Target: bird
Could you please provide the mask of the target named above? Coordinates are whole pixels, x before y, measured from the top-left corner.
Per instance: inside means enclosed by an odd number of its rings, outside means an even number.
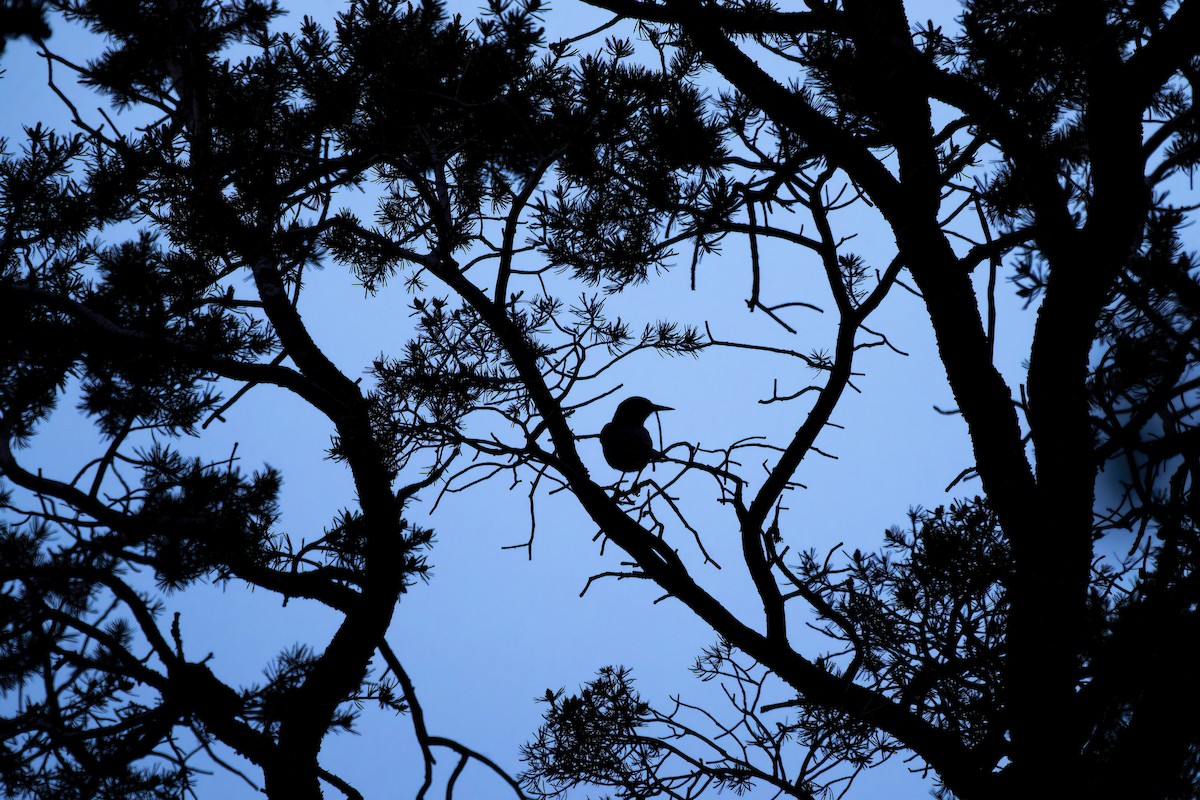
[[[660,454],[655,450],[651,436],[644,424],[649,415],[657,411],[669,411],[673,408],[656,404],[641,396],[631,396],[619,404],[611,421],[604,426],[599,436],[605,460],[612,468],[622,472],[640,472],[653,460],[657,460]]]

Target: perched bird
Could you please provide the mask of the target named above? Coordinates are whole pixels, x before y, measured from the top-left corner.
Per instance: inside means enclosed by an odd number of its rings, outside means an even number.
[[[624,472],[639,472],[658,456],[651,437],[644,424],[650,414],[657,411],[674,410],[669,407],[658,405],[643,397],[633,396],[620,403],[615,412],[612,421],[605,425],[599,436],[605,460],[614,469]]]

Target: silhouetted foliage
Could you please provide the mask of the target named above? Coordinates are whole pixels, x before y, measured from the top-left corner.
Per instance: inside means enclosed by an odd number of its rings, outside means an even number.
[[[0,0],[0,56],[4,52],[9,39],[28,36],[43,39],[48,38],[51,33],[46,17],[45,4],[40,0]]]
[[[587,782],[615,788],[619,796],[697,796],[731,773],[795,797],[839,794],[860,769],[912,751],[937,775],[941,792],[966,798],[1017,794],[1192,797],[1200,780],[1195,733],[1167,720],[1191,718],[1199,698],[1195,665],[1179,648],[1196,623],[1197,336],[1197,268],[1182,236],[1195,211],[1191,178],[1199,156],[1193,94],[1200,59],[1190,31],[1200,13],[1195,3],[965,3],[958,28],[908,21],[901,2],[810,2],[799,12],[748,2],[689,8],[632,0],[597,0],[594,4],[641,22],[640,33],[661,53],[706,66],[722,92],[710,105],[725,130],[729,169],[679,205],[698,256],[732,233],[750,238],[752,282],[748,306],[769,313],[785,328],[797,300],[766,301],[759,243],[786,240],[819,255],[841,322],[832,348],[788,355],[828,375],[824,385],[772,390],[768,403],[816,395],[761,486],[744,501],[734,458],[746,442],[715,448],[719,501],[736,509],[747,567],[764,606],[762,620],[732,621],[661,549],[644,555],[597,509],[592,516],[638,565],[620,577],[648,577],[707,621],[723,642],[703,658],[732,699],[729,720],[704,707],[713,739],[648,706],[607,732],[596,698],[628,693],[628,672],[608,670],[570,702],[551,693],[545,727],[527,751],[529,787],[547,795]],[[902,272],[923,301],[977,460],[958,478],[980,478],[987,498],[914,513],[909,531],[890,530],[884,552],[789,553],[784,496],[852,379],[855,350],[890,341],[863,323]],[[995,369],[997,281],[1006,265],[1018,296],[1037,306],[1038,320],[1019,392]],[[835,223],[844,207],[869,203],[896,241],[891,262],[850,250],[853,231]],[[605,745],[615,760],[570,760],[573,736]],[[663,531],[651,506],[671,503],[665,487],[637,506],[637,520]],[[748,702],[774,679],[797,692],[793,702]],[[826,649],[798,643],[791,620],[815,627],[831,640]],[[711,340],[710,344],[784,353],[766,345]],[[1115,502],[1096,493],[1098,479],[1119,487]],[[786,222],[781,211],[808,214],[807,227]],[[689,446],[679,464],[685,474],[701,450]],[[773,727],[792,748],[763,745]],[[986,270],[986,295],[970,276]]]
[[[1199,736],[1200,674],[1189,650],[1198,628],[1197,515],[1200,282],[1185,240],[1196,161],[1200,2],[1012,3],[970,0],[954,29],[910,23],[900,0],[811,0],[795,12],[764,3],[591,1],[617,15],[613,37],[543,42],[539,3],[494,1],[477,21],[449,15],[441,3],[353,0],[329,29],[309,19],[281,33],[276,3],[252,0],[60,1],[44,8],[105,38],[108,50],[88,64],[46,49],[57,91],[66,72],[137,119],[126,130],[71,103],[72,134],[34,126],[0,160],[0,622],[0,688],[17,703],[0,721],[0,778],[7,793],[24,797],[184,797],[224,745],[258,768],[268,797],[361,796],[319,756],[326,736],[354,728],[363,703],[411,716],[431,787],[436,746],[496,766],[464,745],[430,735],[410,681],[385,638],[399,598],[427,575],[432,533],[406,518],[406,504],[425,489],[451,496],[493,479],[524,488],[535,514],[548,493],[569,492],[625,566],[593,577],[649,581],[711,628],[715,641],[692,667],[728,704],[641,698],[628,668],[607,666],[577,694],[547,691],[544,724],[524,750],[526,772],[509,788],[546,797],[595,784],[625,798],[759,791],[801,798],[842,796],[861,772],[899,756],[954,797],[1193,797],[1200,782]],[[981,496],[914,511],[877,552],[793,550],[806,525],[785,502],[860,370],[863,349],[896,347],[872,317],[897,286],[920,297],[975,455],[959,479],[979,478]],[[730,348],[779,359],[768,402],[796,409],[792,438],[668,443],[650,476],[599,483],[581,453],[581,411],[618,391],[609,369],[644,352],[693,356]],[[279,470],[242,468],[237,453],[197,455],[197,440],[256,386],[292,394],[330,424],[329,454],[353,475],[355,498],[314,539],[280,529]],[[315,601],[339,615],[327,644],[285,648],[250,686],[221,681],[167,599],[204,581]],[[671,320],[629,322],[611,313],[607,299],[682,261],[692,269],[733,240],[749,244],[746,308],[778,323],[779,339],[728,341]],[[297,309],[313,268],[342,269],[376,298],[395,286],[411,294],[412,337],[374,360],[362,381],[339,370]],[[99,437],[62,476],[27,467],[26,450],[63,412],[71,404]],[[998,293],[1008,290],[1036,308],[1037,323],[1018,387],[996,367]],[[738,616],[703,585],[724,525],[763,613]],[[4,35],[46,35],[40,4],[3,4]],[[830,341],[794,345],[795,315],[830,310]],[[761,251],[770,243],[817,267],[821,282],[774,270]],[[1120,485],[1112,504],[1096,493],[1101,478]]]
[[[504,288],[530,236],[553,251],[559,207],[535,194],[554,171],[612,182],[633,159],[656,189],[634,218],[612,203],[592,217],[652,229],[700,163],[718,161],[721,133],[704,116],[702,94],[674,76],[630,65],[617,53],[575,64],[544,51],[538,5],[496,2],[477,21],[449,15],[439,2],[415,6],[382,0],[349,2],[331,30],[307,19],[291,34],[271,30],[280,6],[259,0],[122,3],[79,1],[45,6],[106,40],[108,49],[88,64],[46,49],[54,91],[63,91],[63,72],[142,119],[130,132],[67,105],[77,131],[66,135],[35,125],[0,165],[3,262],[0,277],[0,474],[4,475],[2,687],[17,703],[2,724],[5,792],[28,797],[181,797],[194,791],[198,763],[223,765],[212,746],[225,745],[259,768],[269,797],[319,797],[323,782],[354,798],[358,791],[317,761],[323,738],[355,727],[356,706],[368,701],[412,716],[426,765],[422,794],[431,784],[434,746],[496,766],[459,743],[429,735],[404,669],[384,640],[398,597],[427,575],[431,532],[404,519],[405,503],[442,478],[463,442],[466,417],[491,408],[520,421],[535,407],[507,349],[518,343],[567,383],[578,364],[534,343],[548,328],[567,332],[579,349],[695,351],[698,334],[664,323],[637,336],[588,297],[569,310],[559,300]],[[280,471],[239,469],[237,454],[196,456],[187,449],[250,390],[262,384],[292,393],[326,417],[334,432],[328,453],[353,473],[357,498],[315,538],[297,539],[279,527]],[[257,685],[227,686],[189,645],[186,620],[167,614],[169,596],[200,583],[250,587],[322,603],[343,618],[325,647],[296,646],[281,653]],[[398,278],[413,292],[418,335],[397,355],[380,355],[365,386],[332,365],[297,312],[307,268],[342,266],[373,294]],[[64,402],[73,403],[101,438],[73,475],[51,476],[23,467],[23,455]],[[489,311],[422,291],[428,275],[480,265],[500,275],[495,306],[517,329],[497,331]],[[650,238],[585,277],[644,275],[656,258]],[[5,4],[6,34],[46,35],[27,15],[41,6]],[[364,223],[337,198],[359,188],[379,203],[373,223]],[[581,273],[595,265],[559,262]]]

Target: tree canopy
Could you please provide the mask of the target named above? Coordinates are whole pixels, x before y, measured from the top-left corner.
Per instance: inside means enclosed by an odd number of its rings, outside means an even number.
[[[321,754],[327,736],[354,727],[364,704],[411,715],[430,788],[436,748],[462,758],[484,764],[517,796],[553,797],[595,785],[620,798],[697,797],[728,791],[803,798],[854,795],[854,777],[895,757],[930,776],[947,797],[1195,797],[1200,776],[1200,679],[1190,647],[1198,628],[1197,525],[1200,284],[1184,231],[1194,216],[1200,11],[1198,0],[1011,3],[967,0],[953,26],[910,20],[902,0],[810,0],[793,10],[762,2],[588,0],[613,18],[594,31],[548,41],[540,3],[493,0],[477,20],[450,14],[442,4],[352,0],[329,26],[307,18],[289,30],[276,3],[257,0],[76,1],[2,5],[3,34],[37,40],[73,129],[31,124],[0,161],[0,571],[0,688],[12,702],[1,720],[0,777],[11,796],[181,798],[226,747],[256,768],[269,798],[363,797]],[[626,666],[605,664],[579,692],[548,690],[517,777],[466,744],[431,735],[412,684],[387,638],[399,598],[427,576],[433,533],[410,514],[414,498],[467,503],[480,484],[505,482],[525,490],[534,516],[554,496],[570,496],[593,527],[569,532],[620,551],[622,565],[592,578],[644,582],[694,615],[713,635],[692,671],[724,688],[724,710],[641,696]],[[899,292],[919,299],[975,458],[959,478],[979,485],[945,502],[913,497],[908,523],[856,548],[812,549],[790,500],[859,377],[865,350],[899,350],[877,320]],[[595,431],[578,423],[596,406],[616,406],[615,370],[646,353],[707,359],[724,350],[773,358],[771,404],[793,419],[789,435],[661,443],[652,471],[617,475],[592,458]],[[279,524],[281,472],[201,449],[209,427],[233,414],[250,391],[288,394],[321,416],[334,432],[327,454],[351,474],[354,494],[317,536],[294,536]],[[172,597],[206,582],[320,604],[338,619],[327,642],[283,650],[254,685],[221,680],[172,610]],[[771,321],[778,335],[744,342],[673,320],[668,296],[643,328],[610,311],[624,293],[718,257],[735,243],[745,249],[746,310]],[[300,308],[313,270],[325,268],[393,303],[401,287],[414,333],[353,375],[338,367]],[[26,455],[74,402],[100,443],[59,476],[29,467]],[[1018,379],[997,367],[996,307],[1014,294],[1036,318]],[[85,27],[107,43],[101,56],[83,62],[45,42],[46,21]],[[731,551],[751,610],[721,600],[708,578]],[[829,340],[808,342],[797,318],[820,312]],[[94,115],[72,98],[70,75],[107,106]],[[773,268],[767,252],[816,271]]]

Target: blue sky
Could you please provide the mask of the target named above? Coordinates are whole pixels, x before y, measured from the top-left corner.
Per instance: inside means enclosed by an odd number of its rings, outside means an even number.
[[[614,547],[600,557],[591,524],[566,494],[538,498],[538,531],[531,561],[520,551],[500,548],[526,540],[529,524],[526,488],[500,480],[445,500],[432,516],[433,492],[410,507],[412,521],[437,529],[432,581],[404,596],[389,638],[416,684],[431,733],[455,738],[517,772],[518,746],[533,734],[541,710],[532,700],[548,688],[575,687],[607,663],[632,666],[644,697],[664,707],[675,693],[691,700],[711,698],[715,687],[696,683],[686,668],[715,637],[684,609],[637,582],[599,581],[582,599],[578,595],[590,575],[618,566]],[[829,429],[817,444],[838,459],[809,459],[796,476],[809,488],[791,493],[781,525],[794,547],[874,549],[912,505],[933,506],[979,490],[974,482],[943,490],[972,461],[962,421],[933,411],[954,405],[918,299],[897,289],[872,321],[908,358],[877,347],[861,354],[859,394],[847,393]],[[613,398],[639,393],[678,410],[661,415],[664,439],[712,445],[755,434],[783,443],[802,420],[806,402],[761,405],[778,377],[782,393],[813,381],[811,370],[760,354],[714,349],[695,359],[642,354],[621,365],[597,391],[624,384]],[[282,527],[297,536],[315,536],[353,496],[346,471],[324,458],[331,430],[323,419],[281,391],[257,388],[207,432],[197,451],[224,457],[235,447],[246,469],[268,462],[284,471]],[[718,337],[802,350],[830,347],[832,315],[803,311],[788,319],[799,331],[791,335],[743,303],[749,288],[747,243],[730,239],[723,253],[700,263],[696,292],[689,291],[687,262],[612,302],[635,326],[661,318],[701,325],[707,320]],[[254,681],[270,658],[294,642],[320,643],[337,621],[330,613],[296,602],[282,609],[276,597],[231,587],[202,587],[168,598],[169,610],[180,610],[189,656],[214,652],[213,671],[233,683]],[[380,351],[398,352],[410,328],[403,291],[391,290],[368,300],[350,278],[333,268],[313,274],[300,310],[333,360],[350,376],[360,375]],[[331,737],[322,760],[371,797],[412,797],[421,774],[409,719],[366,713],[358,736]],[[684,499],[722,570],[707,568],[681,538],[681,551],[708,588],[751,619],[759,606],[740,564],[732,513],[714,502],[698,479],[684,486]],[[21,122],[43,119],[65,127],[63,110],[44,88],[44,68],[27,42],[13,42],[3,60],[4,131],[15,139]],[[810,254],[785,247],[764,250],[765,286],[779,299],[804,299],[829,306],[818,264]],[[31,462],[59,473],[86,460],[96,438],[65,405],[28,456]],[[1035,311],[1022,309],[1001,282],[997,363],[1016,386]],[[862,779],[852,797],[925,797],[929,786],[899,766]],[[608,18],[583,4],[561,0],[546,15],[551,39],[572,35]],[[892,240],[875,220],[848,212],[840,230],[862,234],[857,248],[884,266]],[[474,765],[465,774],[461,797],[505,797],[506,788]],[[201,795],[251,799],[256,793],[232,776],[215,776],[205,782]],[[952,26],[954,3],[908,3],[913,22],[928,18]],[[594,434],[611,413],[615,399],[579,413],[576,431]],[[280,27],[292,28],[304,13],[327,19],[333,4],[292,2]],[[58,25],[51,45],[74,52],[86,39]],[[599,477],[608,475],[595,439],[580,446]],[[443,781],[456,761],[445,752],[439,766]],[[475,5],[452,3],[450,8],[471,14]],[[581,289],[562,285],[567,300]]]

